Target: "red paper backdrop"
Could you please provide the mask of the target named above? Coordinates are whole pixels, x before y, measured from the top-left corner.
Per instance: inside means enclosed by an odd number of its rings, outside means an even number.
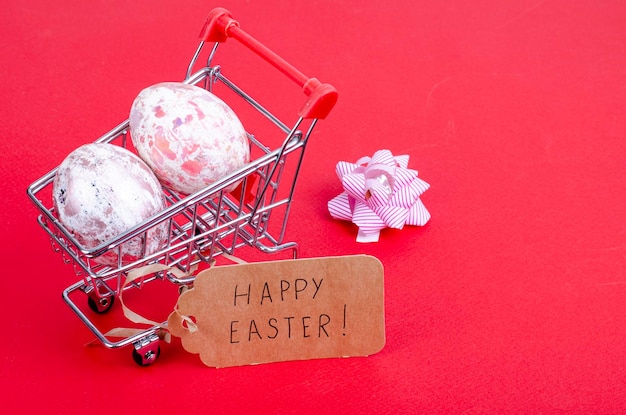
[[[5,320],[0,348],[0,404],[6,413],[306,413],[623,413],[626,409],[626,284],[625,133],[626,6],[624,2],[540,1],[298,1],[64,1],[10,0],[0,15],[0,90],[2,114],[0,149],[2,184],[2,309]],[[112,351],[98,346],[84,347],[93,337],[60,299],[61,290],[76,280],[71,267],[63,264],[36,223],[36,211],[25,196],[26,186],[55,166],[76,146],[92,141],[124,119],[135,95],[144,87],[159,81],[182,79],[207,12],[218,5],[230,9],[244,28],[308,74],[335,85],[341,96],[335,109],[314,133],[303,165],[287,236],[300,244],[302,257],[364,253],[377,256],[385,266],[387,344],[381,352],[368,358],[316,360],[224,369],[209,369],[175,343],[165,346],[157,364],[144,368],[134,365],[128,348]],[[330,219],[325,203],[342,190],[333,170],[338,160],[354,161],[381,148],[411,156],[410,164],[432,187],[421,197],[433,216],[427,227],[383,232],[378,244],[356,244],[356,227]],[[280,87],[250,75],[250,86]]]

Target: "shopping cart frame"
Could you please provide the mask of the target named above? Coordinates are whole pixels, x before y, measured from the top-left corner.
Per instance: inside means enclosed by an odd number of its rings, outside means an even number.
[[[115,340],[100,330],[89,315],[74,301],[73,294],[80,291],[86,294],[89,307],[94,313],[106,313],[112,306],[115,299],[128,289],[140,289],[144,284],[157,280],[168,280],[182,289],[192,286],[197,268],[201,264],[213,265],[218,256],[231,255],[244,246],[252,247],[268,254],[291,250],[293,259],[298,256],[298,243],[285,240],[287,222],[296,184],[309,138],[319,119],[325,119],[337,101],[337,90],[331,85],[308,77],[243,30],[227,9],[217,8],[209,13],[200,35],[200,43],[188,65],[184,83],[201,86],[213,92],[216,85],[222,85],[249,104],[285,136],[281,144],[274,148],[269,147],[251,133],[247,132],[254,158],[240,169],[193,194],[183,195],[164,187],[167,208],[114,238],[94,248],[87,248],[79,243],[76,238],[59,220],[51,200],[52,187],[58,166],[31,184],[27,190],[28,196],[39,210],[38,222],[48,235],[54,250],[60,254],[66,263],[73,265],[75,274],[82,278],[64,290],[62,296],[69,307],[105,347],[112,349],[133,345],[133,358],[140,365],[152,364],[158,357],[160,352],[159,341],[167,329],[166,322],[137,330],[132,335]],[[290,126],[281,120],[224,74],[221,66],[213,64],[218,47],[228,39],[235,39],[301,87],[307,99],[298,112],[296,122]],[[97,143],[109,143],[132,149],[127,119],[96,140]],[[164,246],[154,252],[145,252],[147,232],[157,227],[167,227],[169,236]],[[123,261],[122,246],[132,240],[142,242],[143,253],[137,260]],[[169,269],[146,275],[127,284],[126,279],[129,272],[153,264],[160,264]],[[206,65],[194,72],[200,57],[209,44],[213,44],[208,54]],[[117,265],[103,265],[97,261],[100,256],[114,254]],[[226,191],[236,185],[237,189],[231,192]]]

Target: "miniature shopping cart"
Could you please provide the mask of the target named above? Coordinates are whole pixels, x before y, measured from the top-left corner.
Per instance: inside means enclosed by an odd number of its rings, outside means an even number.
[[[95,316],[108,311],[124,290],[143,288],[144,284],[157,280],[170,281],[181,289],[193,286],[194,272],[201,264],[213,264],[218,257],[231,255],[244,247],[267,253],[284,252],[297,256],[297,243],[285,240],[286,225],[296,182],[308,140],[318,120],[326,117],[338,99],[334,86],[307,77],[240,28],[239,24],[227,10],[219,8],[211,11],[202,30],[200,43],[188,66],[184,82],[208,89],[230,104],[223,94],[247,108],[270,127],[259,128],[267,140],[258,138],[245,122],[251,149],[251,162],[228,176],[196,193],[184,196],[164,186],[164,196],[168,203],[164,210],[114,238],[92,249],[85,248],[60,222],[52,202],[52,188],[57,168],[34,182],[26,192],[39,210],[38,222],[50,237],[53,249],[60,254],[65,262],[72,265],[80,280],[63,291],[63,299],[104,346],[110,349],[133,345],[133,358],[139,365],[148,365],[156,360],[160,352],[159,342],[166,323],[143,329],[121,339],[104,334],[94,323]],[[260,57],[301,87],[307,98],[298,113],[294,115],[295,125],[286,124],[226,76],[225,71],[214,63],[218,47],[229,38],[234,39]],[[122,261],[122,245],[129,240],[145,240],[151,229],[164,226],[169,229],[169,237],[163,247],[128,264]],[[127,119],[95,142],[113,144],[133,149],[128,134],[129,124]],[[126,284],[128,274],[132,271],[157,263],[163,270],[145,275]],[[117,257],[117,266],[99,264],[94,260],[104,255]],[[81,292],[85,294],[87,303],[93,314],[78,305],[74,298]],[[204,51],[208,55],[206,67],[195,70]],[[270,137],[277,137],[275,146],[266,144]],[[235,183],[240,183],[235,191],[227,192]]]

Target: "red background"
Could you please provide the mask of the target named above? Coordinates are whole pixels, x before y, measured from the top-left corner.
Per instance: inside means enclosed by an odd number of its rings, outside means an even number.
[[[5,413],[198,413],[623,413],[626,409],[626,212],[624,208],[626,135],[626,3],[567,1],[308,1],[62,1],[10,0],[0,15],[0,91],[2,115],[0,149],[3,291],[1,309],[5,319],[0,342],[0,405]],[[364,253],[377,256],[385,266],[387,344],[381,352],[367,358],[316,360],[224,369],[208,369],[176,343],[165,345],[158,363],[142,369],[132,361],[128,347],[118,350],[83,346],[92,336],[60,299],[60,292],[76,279],[71,267],[63,264],[36,223],[36,211],[25,195],[26,186],[59,163],[76,146],[96,139],[126,117],[131,101],[142,88],[162,80],[181,80],[207,12],[218,5],[229,8],[243,27],[309,75],[334,84],[341,93],[337,106],[312,136],[296,194],[287,236],[300,243],[302,257]],[[342,190],[333,170],[338,160],[353,161],[382,148],[411,156],[410,164],[432,187],[421,197],[433,217],[426,227],[383,232],[378,244],[356,244],[354,226],[330,219],[325,203]]]

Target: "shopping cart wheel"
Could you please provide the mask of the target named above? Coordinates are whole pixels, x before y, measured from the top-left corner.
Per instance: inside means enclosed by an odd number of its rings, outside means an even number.
[[[100,298],[90,295],[87,299],[88,307],[93,311],[99,314],[105,313],[109,311],[113,305],[115,297],[113,296],[100,297]]]
[[[160,355],[160,351],[159,338],[157,335],[152,335],[137,341],[139,342],[134,343],[134,348],[132,353],[133,359],[138,365],[143,366],[147,366],[153,364],[157,360]]]
[[[193,288],[193,285],[191,284],[187,285],[181,285],[178,287],[178,291],[179,295],[180,295],[189,290]]]

